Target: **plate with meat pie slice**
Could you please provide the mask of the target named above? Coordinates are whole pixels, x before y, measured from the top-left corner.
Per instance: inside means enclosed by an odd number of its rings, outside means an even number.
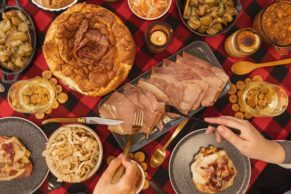
[[[171,183],[177,194],[200,193],[241,194],[245,192],[249,184],[251,173],[251,169],[250,160],[244,156],[232,145],[226,141],[217,144],[214,134],[206,135],[205,133],[206,129],[200,129],[190,133],[181,140],[175,147],[170,159],[169,168],[169,175]]]
[[[35,192],[42,184],[46,178],[48,173],[48,169],[46,165],[45,158],[41,155],[47,142],[47,137],[37,125],[25,119],[17,117],[5,117],[0,119],[0,182],[1,194],[26,194]]]

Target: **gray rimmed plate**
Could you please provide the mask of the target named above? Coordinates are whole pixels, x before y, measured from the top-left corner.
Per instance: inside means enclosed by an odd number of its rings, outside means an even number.
[[[251,167],[250,160],[244,156],[232,145],[226,141],[220,142],[222,143],[217,143],[214,134],[208,135],[204,134],[206,129],[200,129],[190,133],[181,140],[176,146],[173,151],[170,159],[169,168],[169,175],[171,183],[173,187],[177,194],[197,194],[201,193],[197,189],[192,181],[192,176],[190,168],[191,163],[194,161],[194,155],[199,151],[202,146],[214,145],[214,146],[222,148],[226,151],[230,158],[233,162],[237,170],[237,174],[235,178],[232,186],[218,193],[223,194],[241,194],[245,192],[248,186],[250,180],[251,172]]]
[[[16,117],[8,117],[0,119],[0,136],[7,136],[11,137],[14,136],[19,138],[19,139],[31,153],[30,159],[33,165],[33,170],[31,176],[24,178],[17,179],[9,181],[1,181],[0,184],[1,194],[27,194],[32,193],[40,187],[46,178],[48,173],[48,169],[46,164],[45,159],[42,155],[42,153],[45,148],[47,141],[47,137],[39,127],[30,121],[22,118]]]

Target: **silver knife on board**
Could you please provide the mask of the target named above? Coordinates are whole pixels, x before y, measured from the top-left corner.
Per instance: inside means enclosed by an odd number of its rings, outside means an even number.
[[[121,120],[109,119],[98,117],[82,117],[78,118],[51,118],[43,121],[42,124],[44,125],[50,123],[74,123],[89,124],[93,124],[110,125],[118,125],[123,123],[124,121]]]

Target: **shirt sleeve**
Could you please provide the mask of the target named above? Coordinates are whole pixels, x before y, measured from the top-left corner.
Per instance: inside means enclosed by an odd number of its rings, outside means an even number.
[[[278,164],[281,166],[285,168],[291,169],[291,141],[277,141],[282,147],[284,149],[285,153],[285,159],[283,163],[282,164]]]

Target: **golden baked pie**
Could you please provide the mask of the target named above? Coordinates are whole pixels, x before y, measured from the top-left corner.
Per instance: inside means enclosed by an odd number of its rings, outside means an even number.
[[[49,28],[45,40],[43,47],[44,56],[52,73],[71,88],[85,95],[96,96],[102,96],[116,89],[126,78],[133,64],[135,56],[135,44],[131,34],[120,18],[108,10],[96,5],[79,3],[73,6],[56,18]]]
[[[42,6],[47,8],[51,8],[55,9],[64,7],[72,3],[75,0],[35,0],[36,3]]]
[[[206,147],[202,147],[199,152],[195,157],[194,161],[191,165],[191,170],[193,183],[194,183],[198,190],[204,193],[216,193],[226,189],[232,186],[235,177],[237,173],[236,169],[232,161],[229,157],[225,150],[217,148],[213,146]]]

